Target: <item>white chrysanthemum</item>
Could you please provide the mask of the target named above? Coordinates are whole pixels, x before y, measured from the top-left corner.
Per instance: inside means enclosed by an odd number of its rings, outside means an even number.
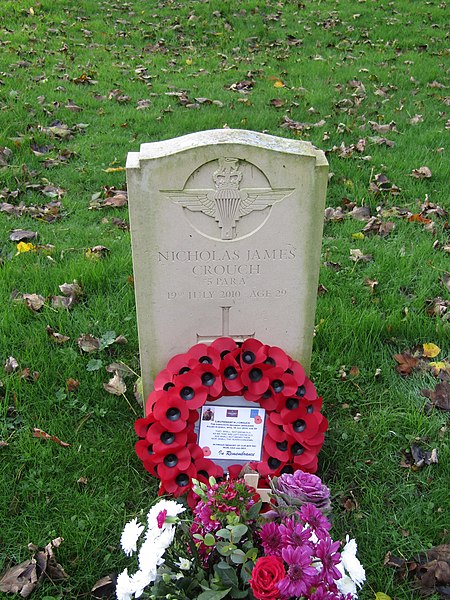
[[[122,533],[120,542],[123,550],[128,557],[138,548],[136,547],[138,538],[139,538],[145,526],[138,524],[137,519],[134,519],[126,524]]]
[[[151,574],[145,572],[139,569],[132,577],[132,583],[134,587],[135,598],[139,598],[143,593],[146,586],[150,584],[150,583],[155,580],[151,578]]]
[[[356,556],[357,546],[355,539],[349,540],[349,536],[347,536],[346,541],[347,542],[341,553],[341,561],[345,569],[345,570],[358,587],[362,586],[366,579],[365,571],[360,561]]]
[[[353,599],[357,599],[358,598],[357,594],[357,590],[356,586],[354,582],[346,573],[342,563],[338,563],[336,566],[342,574],[342,578],[335,580],[338,589],[341,594],[351,594]]]
[[[131,600],[132,596],[134,592],[134,587],[132,578],[128,574],[127,568],[123,572],[118,575],[116,586],[116,595],[118,600]]]
[[[165,548],[156,542],[154,538],[147,537],[140,549],[138,558],[140,570],[143,572],[150,582],[156,579],[158,565],[159,566],[164,563],[163,555],[165,551]]]
[[[157,504],[152,507],[148,513],[147,517],[149,529],[158,528],[157,518],[160,513],[165,510],[167,511],[167,517],[175,517],[179,514],[185,511],[185,509],[182,505],[175,501],[162,499]]]

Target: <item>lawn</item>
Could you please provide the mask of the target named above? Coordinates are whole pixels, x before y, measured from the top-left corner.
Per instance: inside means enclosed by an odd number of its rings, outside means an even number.
[[[140,371],[126,202],[125,165],[127,151],[137,151],[141,143],[227,126],[309,141],[327,152],[330,174],[311,375],[321,396],[330,425],[317,472],[333,490],[334,538],[356,537],[368,577],[361,600],[383,591],[398,600],[417,598],[411,584],[394,579],[394,570],[382,565],[387,551],[404,559],[449,540],[449,462],[448,415],[420,393],[448,380],[450,298],[448,168],[444,137],[449,126],[445,3],[365,0],[283,2],[196,0],[3,1],[0,6],[0,459],[0,572],[30,557],[29,542],[42,547],[55,537],[65,538],[55,555],[71,578],[64,582],[45,582],[33,595],[33,599],[87,598],[96,580],[127,565],[118,545],[124,522],[150,508],[158,484],[148,476],[134,452],[134,419],[143,412],[133,393]],[[117,361],[127,366],[125,394],[115,395],[103,388],[113,375],[106,368]],[[437,450],[438,462],[419,468],[408,454],[415,443],[424,451]],[[34,427],[57,439],[34,438]],[[14,229],[37,233],[12,235]]]

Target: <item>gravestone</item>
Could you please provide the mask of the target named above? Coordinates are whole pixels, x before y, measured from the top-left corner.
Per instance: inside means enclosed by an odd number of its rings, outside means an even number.
[[[324,153],[310,143],[271,136],[251,131],[225,129],[200,132],[165,141],[142,144],[139,152],[129,152],[127,162],[127,178],[141,366],[145,398],[150,393],[154,377],[175,354],[184,352],[192,345],[225,336],[241,341],[254,337],[269,345],[279,346],[308,369],[311,357],[328,167]]]

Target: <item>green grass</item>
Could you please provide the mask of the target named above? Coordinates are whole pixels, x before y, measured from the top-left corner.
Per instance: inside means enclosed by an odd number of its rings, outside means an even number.
[[[449,173],[444,139],[448,90],[432,82],[446,85],[445,3],[352,1],[259,2],[115,0],[111,2],[46,0],[37,3],[4,0],[0,7],[0,148],[6,146],[14,153],[6,166],[0,168],[1,188],[20,191],[18,197],[1,201],[41,205],[51,200],[26,185],[51,183],[63,189],[63,219],[52,223],[0,213],[0,363],[14,355],[21,367],[11,375],[0,371],[0,438],[10,445],[0,449],[0,571],[29,557],[28,542],[44,546],[53,536],[65,537],[56,555],[71,577],[65,584],[44,584],[33,598],[85,598],[98,578],[126,565],[117,545],[124,522],[154,501],[157,485],[144,472],[134,452],[133,422],[140,409],[132,396],[133,380],[128,378],[127,399],[109,395],[101,385],[110,379],[104,368],[90,373],[86,367],[92,356],[107,364],[117,359],[139,371],[129,233],[114,227],[112,217],[126,218],[126,209],[89,210],[90,196],[108,186],[124,189],[125,173],[105,171],[125,164],[127,151],[138,151],[140,143],[226,126],[309,140],[325,150],[375,135],[368,121],[384,124],[395,121],[398,132],[387,133],[395,148],[368,142],[364,153],[347,159],[328,153],[331,173],[326,205],[337,207],[345,197],[376,212],[376,206],[402,206],[417,214],[424,199],[449,209],[446,186]],[[420,389],[436,385],[430,373],[403,378],[394,370],[393,354],[433,341],[448,359],[448,324],[426,314],[426,299],[450,296],[439,279],[448,265],[448,255],[432,246],[436,239],[442,244],[449,238],[444,219],[436,218],[433,234],[421,225],[394,218],[396,229],[387,237],[352,238],[365,224],[351,219],[324,226],[323,260],[341,263],[339,273],[322,266],[320,281],[329,291],[318,299],[312,370],[330,425],[318,470],[332,489],[335,505],[335,537],[356,536],[369,581],[360,596],[364,600],[380,590],[399,600],[415,597],[409,585],[397,583],[382,561],[387,551],[406,557],[448,540],[449,443],[441,429],[447,420],[444,412],[425,413]],[[38,314],[11,299],[12,292],[58,295],[58,285],[77,279],[85,295],[71,311],[53,309],[48,301]],[[418,437],[426,448],[438,448],[439,463],[415,472],[400,467],[402,451]],[[34,252],[17,255],[8,234],[16,228],[36,230],[39,243],[56,246],[50,258]],[[82,333],[100,336],[111,329],[129,341],[93,355],[80,354],[76,341]],[[65,149],[77,153],[68,162],[49,169],[30,151],[30,143],[55,146],[48,156],[55,158]],[[376,173],[384,173],[402,190],[399,196],[375,196],[368,187]],[[88,126],[66,140],[51,139],[42,129],[57,121]],[[326,124],[297,133],[281,127],[283,116],[312,125],[324,118]],[[189,99],[204,98],[221,101],[222,106],[206,103],[188,109],[171,92],[183,91]],[[71,444],[69,448],[31,437],[35,426]],[[112,251],[104,260],[88,260],[85,250],[100,243]],[[352,247],[373,255],[373,262],[354,264],[348,257]],[[59,347],[47,337],[47,324],[71,339]],[[408,175],[424,164],[432,170],[432,179],[416,180]],[[343,381],[338,375],[341,366],[360,368],[356,379]],[[254,83],[248,95],[227,88],[245,79]],[[41,374],[34,384],[19,376],[24,367]],[[362,81],[365,97],[357,104],[352,80]],[[81,382],[77,393],[65,390],[69,377]],[[130,100],[122,104],[109,95],[117,89]],[[349,496],[357,502],[355,510],[346,511],[342,505]],[[97,82],[91,85],[73,82],[84,74]],[[366,278],[379,281],[374,293],[364,284]],[[135,110],[139,99],[151,101],[147,109]],[[69,99],[83,110],[74,113],[66,107]],[[408,121],[418,113],[424,121],[412,126]],[[284,101],[280,109],[270,104],[273,98]],[[286,84],[282,89],[273,87],[277,77]]]

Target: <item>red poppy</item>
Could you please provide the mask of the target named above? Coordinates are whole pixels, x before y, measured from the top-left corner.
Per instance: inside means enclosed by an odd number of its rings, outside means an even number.
[[[158,476],[163,480],[169,479],[173,477],[173,471],[175,470],[179,472],[183,471],[191,465],[191,455],[187,447],[172,449],[168,449],[163,453],[155,454],[155,461],[158,465]]]
[[[287,371],[292,373],[296,379],[298,385],[302,385],[303,384],[305,379],[306,379],[306,375],[304,369],[300,363],[292,360],[287,370]]]
[[[284,372],[288,369],[291,362],[290,358],[288,356],[282,349],[275,346],[266,346],[267,357],[264,362],[269,365],[274,367],[281,368]]]
[[[184,470],[179,470],[175,467],[169,471],[170,476],[162,480],[162,486],[164,491],[177,497],[187,492],[192,486],[192,480],[197,475],[195,467],[192,463]]]
[[[319,427],[319,421],[315,414],[308,414],[304,407],[300,407],[294,410],[288,412],[285,408],[280,412],[283,420],[283,427],[286,432],[300,442],[307,440],[308,438],[312,438],[317,434]]]
[[[277,459],[278,459],[284,463],[288,462],[290,457],[290,445],[288,436],[285,433],[284,439],[278,441],[272,438],[270,435],[266,434],[264,441],[263,446],[268,455]]]
[[[265,422],[267,433],[273,439],[278,442],[284,440],[286,436],[286,433],[283,428],[281,424],[277,424],[271,419],[274,413],[270,413],[269,418],[266,418],[266,422]]]
[[[192,410],[200,408],[206,400],[208,394],[205,387],[203,386],[200,374],[192,370],[177,377],[175,381],[175,385],[169,390],[168,395],[171,398],[178,398],[185,402],[188,408]]]
[[[197,363],[197,365],[193,371],[193,374],[199,375],[202,383],[205,388],[210,399],[214,399],[220,396],[222,392],[223,388],[223,384],[221,375],[219,371],[212,365],[208,364],[203,364]]]
[[[166,368],[160,372],[158,374],[155,378],[154,383],[154,387],[156,391],[162,390],[166,391],[172,387],[173,381],[176,375],[175,373],[170,370]]]
[[[274,367],[269,370],[268,375],[270,379],[270,387],[276,397],[285,397],[289,396],[293,394],[297,391],[298,387],[296,379],[292,374],[286,373],[280,368]]]
[[[285,465],[285,462],[277,458],[272,456],[264,449],[262,459],[260,463],[254,463],[257,471],[264,477],[270,475],[271,477],[278,476],[281,472]]]
[[[154,458],[155,454],[153,448],[152,443],[145,439],[140,439],[135,445],[135,449],[136,453],[141,460],[145,463],[156,463]]]
[[[149,431],[147,435],[147,439],[153,446],[154,453],[158,454],[167,450],[176,448],[185,447],[187,442],[187,430],[183,430],[179,432],[171,432],[166,429],[159,423],[153,426]]]
[[[249,338],[243,342],[242,346],[240,350],[240,364],[243,370],[249,369],[264,362],[267,357],[267,353],[266,346],[259,341],[253,338]]]
[[[223,359],[226,354],[234,350],[238,347],[236,342],[232,338],[226,337],[218,338],[211,343],[211,348],[217,350]]]
[[[221,357],[219,350],[211,345],[210,346],[200,343],[190,348],[186,354],[187,360],[187,366],[194,368],[199,364],[207,365],[211,365],[217,370],[220,366]]]
[[[170,396],[166,392],[164,398],[160,399],[154,404],[153,413],[155,419],[160,422],[163,427],[169,431],[176,432],[182,431],[186,426],[186,421],[189,415],[189,411],[186,402],[175,396]]]
[[[187,364],[188,360],[188,356],[185,352],[184,354],[180,354],[176,355],[170,359],[167,365],[167,370],[174,374],[174,375],[181,374],[180,371],[188,372],[189,368]]]
[[[158,400],[163,399],[167,397],[167,392],[165,391],[160,390],[158,391],[153,391],[148,397],[146,403],[145,411],[147,416],[153,412],[153,408],[155,404]]]
[[[197,479],[207,484],[210,477],[214,477],[216,479],[219,477],[223,477],[223,469],[218,465],[211,460],[205,458],[201,458],[193,461],[193,463],[197,471]]]
[[[241,380],[245,387],[247,387],[249,395],[261,395],[268,389],[270,382],[268,374],[271,369],[268,365],[258,363],[248,368],[242,370],[241,376]]]
[[[244,386],[241,380],[241,369],[238,363],[232,354],[233,353],[227,353],[221,361],[220,371],[225,389],[233,393],[240,392]]]
[[[143,418],[136,419],[134,426],[136,434],[141,438],[145,438],[148,430],[155,421],[154,416],[150,414]]]

